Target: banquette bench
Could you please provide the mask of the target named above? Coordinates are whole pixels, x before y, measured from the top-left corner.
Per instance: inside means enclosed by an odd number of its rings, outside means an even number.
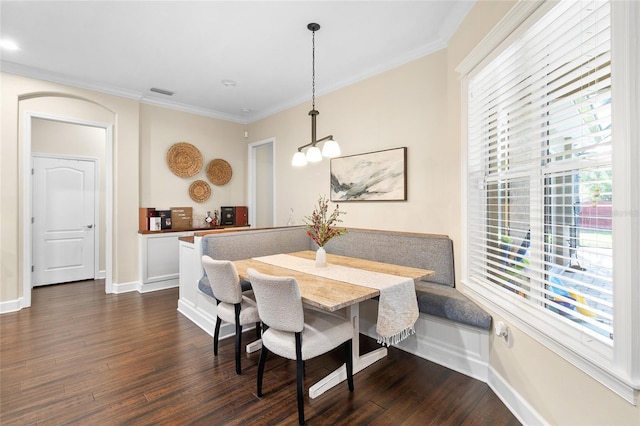
[[[447,236],[439,235],[360,229],[353,228],[345,235],[330,240],[325,247],[328,253],[432,270],[436,272],[416,285],[419,310],[424,313],[488,330],[491,325],[491,316],[471,300],[455,289],[454,274],[453,243]],[[235,260],[305,250],[314,250],[318,248],[302,227],[286,227],[239,231],[206,235],[203,239],[203,253],[217,260]],[[206,294],[213,297],[206,274],[199,280],[199,289]]]
[[[451,239],[442,235],[349,228],[347,234],[330,240],[325,246],[327,253],[361,258],[395,264],[432,270],[436,272],[416,285],[416,296],[421,314],[416,327],[416,342],[408,339],[398,346],[403,349],[480,379],[484,374],[482,370],[488,360],[488,332],[491,326],[492,317],[478,305],[455,288],[453,243]],[[204,254],[218,260],[235,260],[305,250],[316,250],[317,246],[306,233],[303,226],[237,230],[230,232],[212,233],[201,236],[201,253],[195,253],[198,257]],[[197,286],[200,293],[215,302],[207,277],[200,268]],[[369,301],[370,327],[370,335],[374,336],[377,301]],[[453,365],[446,361],[457,358]],[[360,329],[366,333],[367,324]],[[250,283],[243,283],[248,289]]]

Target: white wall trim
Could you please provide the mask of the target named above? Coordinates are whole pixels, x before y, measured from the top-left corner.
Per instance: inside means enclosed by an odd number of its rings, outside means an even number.
[[[32,184],[33,179],[31,174],[32,162],[32,120],[36,118],[105,129],[105,158],[106,200],[105,204],[106,213],[105,236],[105,261],[106,265],[105,292],[110,294],[112,287],[112,267],[113,261],[112,257],[113,237],[113,148],[113,125],[109,123],[97,122],[70,117],[53,115],[28,110],[24,112],[23,122],[22,161],[22,187],[21,191],[22,203],[22,263],[22,281],[23,295],[21,299],[21,308],[30,307],[31,303],[32,278],[31,274],[32,256],[32,232],[31,228],[32,206]]]
[[[217,308],[212,298],[202,293],[198,289],[197,300],[197,307],[183,299],[179,299],[178,304],[178,311],[211,336],[214,336],[216,319],[215,313]],[[235,325],[223,321],[220,328],[219,340],[235,336]],[[243,326],[243,331],[255,329],[254,325]]]
[[[487,383],[493,391],[517,419],[521,424],[530,426],[539,425],[545,425],[549,424],[540,415],[497,371],[490,367]]]
[[[247,183],[248,186],[247,191],[248,196],[249,224],[255,227],[256,225],[256,188],[255,184],[256,176],[256,149],[262,146],[271,144],[273,161],[272,168],[272,183],[273,191],[272,198],[273,209],[272,214],[273,222],[270,226],[276,226],[276,167],[275,163],[276,159],[276,137],[271,137],[259,141],[250,143],[248,144]]]
[[[21,297],[17,299],[1,302],[0,303],[0,314],[2,314],[19,311],[23,306],[23,302]]]
[[[522,23],[528,19],[538,8],[546,3],[548,8],[552,2],[545,0],[532,0],[530,1],[520,1],[514,5],[500,21],[495,26],[476,46],[460,63],[454,70],[463,76],[469,74],[477,66],[482,62],[509,37],[514,33]]]
[[[137,291],[141,288],[141,283],[138,281],[131,281],[133,282],[121,283],[113,283],[111,293],[115,294],[119,294],[128,292]]]

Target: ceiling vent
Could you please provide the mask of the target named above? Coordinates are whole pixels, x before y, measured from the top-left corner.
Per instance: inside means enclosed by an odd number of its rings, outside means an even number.
[[[151,88],[150,91],[165,95],[170,96],[171,96],[175,93],[171,91],[158,88]]]

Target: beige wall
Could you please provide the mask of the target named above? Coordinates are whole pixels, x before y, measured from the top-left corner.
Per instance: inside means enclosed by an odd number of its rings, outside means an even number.
[[[446,141],[446,86],[441,83],[446,80],[446,54],[444,50],[316,99],[316,107],[320,112],[317,123],[318,138],[332,134],[340,144],[344,156],[400,147],[408,147],[408,202],[346,202],[339,205],[346,213],[343,224],[347,226],[454,234],[459,226],[453,218],[459,217],[458,187],[440,177],[452,165],[458,168],[457,146]],[[275,136],[276,202],[275,226],[286,225],[292,207],[294,224],[301,224],[303,217],[311,213],[320,194],[329,195],[330,162],[326,160],[300,168],[290,167],[291,159],[298,146],[308,143],[310,134],[309,102],[249,125],[250,140],[254,142]]]
[[[154,207],[158,209],[168,209],[172,207],[192,207],[194,214],[198,219],[193,226],[203,226],[207,211],[219,210],[221,206],[245,205],[247,184],[246,177],[247,145],[244,138],[244,125],[149,105],[142,104],[140,110],[140,206],[145,207]],[[187,142],[197,147],[203,155],[203,168],[197,175],[189,178],[182,178],[171,172],[166,161],[166,154],[170,147],[177,142]],[[232,169],[232,178],[228,183],[222,186],[213,185],[206,176],[206,168],[209,162],[217,158],[221,158],[228,162]],[[200,203],[193,201],[189,195],[189,187],[195,180],[203,180],[211,186],[211,196],[207,201]]]

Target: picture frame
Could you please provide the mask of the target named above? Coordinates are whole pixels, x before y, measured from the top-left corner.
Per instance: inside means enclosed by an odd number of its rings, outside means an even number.
[[[396,148],[355,155],[333,158],[330,162],[330,200],[334,202],[361,201],[407,201],[407,147]]]

